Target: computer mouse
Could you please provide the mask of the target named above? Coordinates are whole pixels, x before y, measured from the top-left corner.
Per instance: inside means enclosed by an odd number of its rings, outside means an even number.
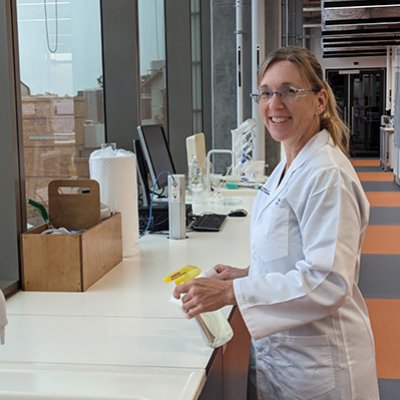
[[[230,211],[228,214],[229,217],[244,217],[248,215],[248,214],[247,210],[243,209],[237,209]]]

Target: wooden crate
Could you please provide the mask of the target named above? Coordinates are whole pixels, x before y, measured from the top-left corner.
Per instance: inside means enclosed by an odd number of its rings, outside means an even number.
[[[99,189],[98,182],[91,180],[61,180],[49,182],[49,213],[50,223],[57,227],[63,226],[70,230],[85,230],[81,233],[71,234],[40,234],[48,227],[44,224],[21,235],[22,260],[22,277],[23,289],[29,291],[62,291],[75,292],[84,291],[119,263],[122,259],[122,247],[121,214],[117,213],[106,219],[100,221],[100,210]],[[79,189],[64,195],[60,189]]]
[[[122,250],[121,217],[120,213],[116,213],[83,233],[70,235],[41,235],[40,233],[47,228],[45,224],[22,234],[22,242],[23,290],[32,291],[57,291],[78,292],[86,290],[122,260]]]

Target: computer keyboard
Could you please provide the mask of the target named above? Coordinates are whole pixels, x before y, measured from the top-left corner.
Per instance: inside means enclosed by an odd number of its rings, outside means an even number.
[[[203,214],[199,216],[196,216],[191,226],[192,229],[196,231],[209,231],[218,232],[221,228],[227,216],[224,214],[207,213],[209,214]]]

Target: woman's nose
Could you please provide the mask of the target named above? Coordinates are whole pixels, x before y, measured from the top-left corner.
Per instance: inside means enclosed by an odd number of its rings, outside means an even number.
[[[277,92],[273,92],[273,94],[268,104],[270,108],[271,107],[284,107],[285,105],[279,93]]]

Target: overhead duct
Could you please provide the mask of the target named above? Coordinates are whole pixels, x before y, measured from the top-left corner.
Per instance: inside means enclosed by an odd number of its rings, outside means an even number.
[[[322,39],[323,57],[364,56],[370,56],[385,55],[387,46],[395,46],[400,45],[400,1],[352,0],[331,1],[327,0],[322,0],[321,5]]]

